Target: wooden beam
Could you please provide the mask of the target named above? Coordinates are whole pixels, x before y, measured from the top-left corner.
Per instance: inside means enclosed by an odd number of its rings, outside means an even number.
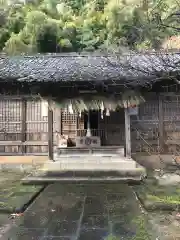
[[[125,115],[125,156],[127,157],[131,157],[131,136],[130,121],[130,117],[129,113],[128,108],[126,108],[124,109]]]
[[[159,107],[158,111],[159,127],[159,147],[160,152],[164,151],[165,144],[164,137],[164,111],[163,96],[161,95],[159,95]]]
[[[22,100],[22,116],[21,114],[22,118],[22,122],[21,135],[21,140],[23,144],[26,140],[26,124],[27,116],[26,118],[27,112],[27,101],[24,97]],[[22,146],[22,153],[25,153],[26,151],[26,147],[24,146]]]
[[[60,127],[59,131],[62,136],[62,109],[60,107],[59,111],[59,115]]]
[[[78,135],[78,132],[77,131],[79,128],[79,114],[77,112],[76,119],[76,136],[75,137],[79,136]]]
[[[0,141],[0,146],[22,146],[23,142],[22,144],[22,141]]]
[[[173,139],[169,139],[164,142],[168,145],[175,145],[173,146],[178,145],[179,147],[180,143],[180,140]]]
[[[49,99],[48,104],[48,155],[50,160],[53,160],[53,146],[54,148],[53,144],[54,146],[53,141],[53,112],[51,104],[51,102]]]
[[[60,133],[61,135],[61,109],[60,109],[57,107],[56,107],[54,116],[55,118],[55,126],[54,133],[56,131]]]

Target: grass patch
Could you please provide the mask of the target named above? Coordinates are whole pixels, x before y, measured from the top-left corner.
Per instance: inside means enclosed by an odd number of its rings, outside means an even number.
[[[169,204],[180,204],[180,196],[174,195],[176,196],[165,196],[167,195],[163,196],[158,196],[147,194],[147,199],[150,200],[151,200],[155,202],[161,202]]]
[[[5,213],[14,213],[17,209],[21,209],[36,193],[40,191],[41,187],[42,186],[26,186],[21,184],[21,180],[24,176],[24,174],[19,174],[8,172],[1,172],[0,175],[0,213],[4,212]]]
[[[24,205],[29,202],[29,201],[36,193],[40,191],[41,187],[39,186],[33,186],[33,189],[31,185],[29,189],[28,188],[26,185],[25,187],[22,185],[18,184],[14,189],[9,189],[9,192],[8,192],[2,196],[0,196],[0,212],[5,212],[12,213],[19,209],[23,208]]]
[[[175,210],[180,207],[180,190],[179,186],[164,186],[158,185],[157,181],[156,180],[152,178],[153,179],[147,179],[144,183],[144,184],[138,186],[134,186],[133,188],[137,194],[142,203],[147,210]]]
[[[147,223],[144,216],[137,216],[134,220],[133,218],[133,222],[135,223],[137,229],[136,232],[136,236],[134,236],[132,240],[149,240],[151,239],[149,234],[147,230]]]
[[[147,223],[145,219],[145,216],[143,215],[139,215],[133,218],[131,218],[131,222],[135,227],[136,228],[135,235],[133,236],[126,236],[126,238],[120,236],[116,236],[116,235],[112,233],[108,235],[105,239],[106,240],[124,240],[122,239],[131,240],[150,240],[151,238],[148,232],[147,227]]]

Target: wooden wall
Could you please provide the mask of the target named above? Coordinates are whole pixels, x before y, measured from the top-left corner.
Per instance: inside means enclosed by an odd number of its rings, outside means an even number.
[[[42,116],[42,108],[41,99],[37,98],[1,97],[0,100],[0,155],[25,154],[47,154],[48,150],[48,116]],[[144,151],[152,153],[153,152],[172,152],[174,153],[180,151],[180,95],[172,93],[166,93],[161,96],[153,93],[146,95],[146,102],[139,106],[139,115],[131,117],[131,130],[132,148],[133,152],[139,152]],[[92,130],[92,134],[101,136],[103,146],[104,145],[123,145],[125,140],[124,137],[124,110],[122,109],[118,112],[114,112],[109,116],[105,116],[102,120],[99,113],[99,130]],[[76,115],[78,114],[70,115],[67,111],[56,108],[53,113],[54,122],[53,123],[53,132],[58,131],[73,138],[77,135],[82,136],[86,134],[84,127],[84,118],[82,113],[81,118]],[[56,143],[54,136],[54,146]]]
[[[131,132],[132,140],[133,152],[139,152],[160,153],[167,152],[175,154],[179,154],[180,146],[180,95],[173,93],[164,93],[160,95],[155,94],[151,93],[148,95],[146,95],[146,102],[139,107],[139,116],[131,118]]]
[[[41,115],[41,103],[40,99],[34,98],[36,99],[28,99],[16,97],[2,97],[0,100],[0,154],[8,154],[15,153],[13,154],[34,153],[34,152],[41,153],[45,153],[46,155],[48,149],[47,145],[48,133],[48,118]]]
[[[15,155],[30,154],[47,155],[48,151],[48,113],[46,116],[42,115],[42,100],[38,97],[18,97],[2,96],[0,99],[0,155],[6,155],[17,154]],[[84,122],[83,115],[80,119],[76,114],[72,115],[68,113],[65,109],[62,110],[57,107],[53,109],[53,122],[54,142],[54,146],[56,145],[56,141],[55,132],[57,131],[67,135],[71,138],[75,138],[76,134],[82,135],[85,134],[84,127]]]

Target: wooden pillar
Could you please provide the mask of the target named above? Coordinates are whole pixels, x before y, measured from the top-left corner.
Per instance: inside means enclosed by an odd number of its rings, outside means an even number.
[[[78,135],[79,123],[79,114],[77,112],[76,121],[76,132],[75,137],[79,136]]]
[[[61,135],[61,109],[57,108],[56,107],[54,116],[55,120],[55,128],[54,131],[55,129],[54,133],[56,131],[60,133]]]
[[[48,104],[48,155],[50,160],[53,160],[53,150],[54,146],[53,141],[53,112],[51,104],[51,102],[49,99]]]
[[[62,136],[62,109],[60,109],[59,112],[59,116],[60,126],[60,130],[59,131]]]
[[[22,111],[21,116],[22,122],[21,135],[21,139],[22,143],[25,143],[26,141],[26,119],[27,121],[26,117],[27,113],[26,115],[27,107],[27,101],[24,97],[22,100]],[[22,145],[22,152],[23,154],[26,153],[26,146],[24,145]]]
[[[164,151],[165,144],[164,139],[164,111],[163,100],[163,96],[161,95],[159,95],[159,107],[158,112],[159,118],[158,116],[159,120],[159,147],[160,152]]]
[[[131,157],[131,136],[130,121],[130,117],[128,108],[126,108],[124,109],[125,115],[125,156],[127,157]]]

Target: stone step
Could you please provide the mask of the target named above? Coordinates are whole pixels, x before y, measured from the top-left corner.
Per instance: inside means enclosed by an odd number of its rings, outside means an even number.
[[[104,169],[103,170],[99,168],[87,169],[81,169],[83,168],[79,169],[69,169],[71,168],[65,169],[60,169],[56,162],[51,169],[52,165],[47,169],[42,169],[35,172],[23,179],[23,183],[29,184],[40,183],[67,182],[103,182],[101,183],[108,182],[117,182],[122,181],[120,182],[129,181],[141,181],[146,176],[146,172],[144,168],[140,166],[132,168],[124,169],[126,168],[116,169],[118,168],[112,169],[108,168]]]
[[[86,154],[84,155],[95,154],[106,155],[110,154],[124,155],[124,147],[114,146],[116,147],[110,146],[109,147],[105,147],[87,148],[79,148],[75,147],[63,148],[56,148],[55,152],[59,155],[81,155]]]
[[[116,157],[94,157],[90,156],[88,157],[67,157],[55,158],[54,161],[55,162],[68,163],[72,163],[70,162],[75,163],[73,162],[82,163],[96,163],[94,164],[99,163],[103,164],[110,163],[120,163],[124,161],[127,162],[131,162],[131,160],[127,158],[128,159]],[[126,160],[121,160],[124,159]]]
[[[132,160],[116,161],[110,161],[112,162],[106,161],[99,161],[101,160],[95,161],[89,161],[86,159],[85,158],[82,162],[78,159],[73,159],[70,161],[65,161],[50,162],[50,161],[44,164],[43,168],[41,168],[41,170],[46,171],[57,171],[58,169],[61,170],[85,170],[83,171],[89,170],[93,171],[100,170],[115,170],[119,171],[123,169],[136,169],[137,165],[137,163],[136,162]]]
[[[89,154],[83,153],[79,154],[81,153],[73,154],[60,154],[54,153],[54,159],[68,158],[72,158],[76,157],[80,158],[89,157],[93,158],[102,157],[106,158],[117,157],[117,158],[124,157],[124,154],[118,154],[114,153],[114,154],[99,153]]]
[[[140,168],[128,169],[122,169],[121,171],[111,170],[100,170],[94,171],[72,170],[66,171],[62,170],[50,171],[41,171],[39,170],[35,172],[28,176],[45,177],[58,177],[56,178],[62,177],[62,178],[66,177],[70,178],[70,177],[74,178],[75,177],[90,177],[88,178],[97,177],[137,177],[141,175],[146,176],[146,173],[144,168],[142,168],[138,167]]]
[[[28,177],[23,179],[22,182],[25,184],[43,184],[47,183],[64,182],[75,182],[92,183],[96,182],[100,183],[115,182],[140,182],[144,179],[140,176],[134,177],[103,177],[99,178],[91,177],[78,177],[74,178],[70,177],[69,178],[53,177],[35,177],[31,176],[33,177]]]

